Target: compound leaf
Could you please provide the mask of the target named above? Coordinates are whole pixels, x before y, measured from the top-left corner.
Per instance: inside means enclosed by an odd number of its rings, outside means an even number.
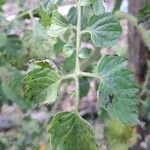
[[[30,102],[43,103],[53,103],[57,98],[57,90],[59,86],[60,82],[60,75],[56,68],[55,69],[55,65],[50,62],[51,61],[45,60],[43,61],[36,61],[31,63],[29,67],[30,69],[26,76],[23,80],[23,87],[24,95],[23,93],[24,98]]]
[[[88,31],[91,35],[91,39],[95,45],[95,46],[100,47],[110,47],[114,45],[118,40],[121,34],[122,30],[118,20],[112,15],[110,13],[107,13],[97,16],[94,15],[89,18],[89,23],[88,21],[89,27],[87,29],[87,33]]]
[[[96,150],[96,143],[93,131],[89,124],[78,115],[76,113],[70,112],[62,112],[55,115],[50,124],[49,131],[51,138],[50,137],[51,143],[51,150],[59,150],[57,149],[66,150]]]
[[[97,71],[98,75],[100,78],[100,83],[98,91],[99,103],[99,107],[104,109],[107,110],[110,115],[114,118],[122,122],[123,123],[131,124],[135,124],[140,123],[138,119],[137,103],[137,99],[136,94],[138,91],[138,87],[134,80],[134,77],[132,72],[126,68],[127,63],[125,59],[126,58],[115,56],[105,56],[103,57],[102,57],[97,66]]]

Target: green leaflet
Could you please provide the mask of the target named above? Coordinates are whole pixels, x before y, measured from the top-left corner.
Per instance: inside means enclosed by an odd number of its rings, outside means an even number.
[[[65,18],[55,10],[52,12],[51,24],[49,28],[48,29],[47,34],[52,37],[57,37],[61,35],[66,31],[67,31],[68,27],[69,29],[69,24],[67,20],[65,19],[67,18]]]
[[[97,72],[100,79],[100,83],[98,91],[99,103],[99,107],[104,109],[107,110],[110,115],[114,118],[122,122],[123,123],[132,124],[136,124],[140,123],[138,119],[137,102],[137,98],[136,93],[138,92],[138,88],[134,80],[134,77],[132,72],[126,68],[127,63],[125,59],[126,58],[115,56],[106,56],[102,57],[97,66]]]
[[[22,40],[23,41],[23,45],[25,49],[29,50],[29,54],[27,54],[31,57],[28,58],[28,61],[32,58],[40,59],[41,61],[41,59],[50,58],[52,57],[53,47],[52,49],[53,40],[47,35],[45,30],[39,22],[35,21],[34,22],[33,26],[32,31],[26,31]]]
[[[31,63],[29,67],[30,71],[27,74],[23,81],[23,87],[24,93],[23,95],[26,100],[31,102],[32,100],[32,104],[34,102],[38,104],[39,103],[53,103],[57,98],[57,90],[59,86],[60,82],[60,75],[57,70],[55,65],[50,62],[51,61],[45,60],[43,61],[38,61]]]
[[[137,137],[136,130],[132,127],[134,126],[129,125],[125,125],[121,123],[116,121],[117,120],[108,120],[107,125],[104,131],[105,138],[107,143],[107,146],[108,150],[128,150],[130,145],[136,144],[135,143],[137,139]]]
[[[70,57],[73,53],[75,50],[75,49],[72,45],[68,44],[65,44],[63,47],[63,52],[66,57]]]
[[[40,23],[41,21],[41,24],[45,27],[50,26],[51,22],[51,16],[46,12],[42,9],[40,7],[39,12],[39,14],[41,18]]]
[[[71,7],[69,10],[67,17],[70,23],[74,25],[76,25],[77,19],[77,11],[75,7]]]
[[[103,0],[81,0],[81,6],[88,6],[92,5],[93,9],[95,15],[99,15],[104,13],[105,11],[102,1]]]
[[[89,27],[85,30],[91,34],[91,39],[93,42],[95,46],[100,47],[110,47],[117,43],[118,40],[121,34],[122,30],[118,20],[112,15],[110,13],[107,13],[97,16],[94,15],[89,18],[89,23],[88,21]]]
[[[86,59],[90,57],[91,53],[91,49],[87,48],[81,48],[79,54],[79,58],[84,59]]]
[[[50,15],[52,10],[56,9],[57,8],[57,4],[62,0],[39,0],[41,1],[40,6],[41,4],[42,9]]]
[[[102,1],[103,0],[91,0],[92,2],[94,14],[97,15],[95,16],[103,14],[105,11]]]
[[[41,24],[45,27],[49,26],[51,23],[52,12],[57,10],[57,4],[62,0],[41,0],[41,5],[40,3],[41,6],[39,10],[39,14],[41,18]]]
[[[96,142],[93,131],[89,124],[78,115],[76,113],[70,112],[62,112],[55,115],[50,124],[49,131],[51,137],[50,138],[51,145],[50,149],[53,150],[96,150]]]

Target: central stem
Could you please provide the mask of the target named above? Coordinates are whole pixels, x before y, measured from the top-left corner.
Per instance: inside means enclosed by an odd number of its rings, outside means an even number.
[[[79,78],[80,66],[79,57],[79,53],[81,45],[81,8],[80,1],[82,0],[77,0],[77,12],[78,16],[77,21],[77,30],[76,45],[76,61],[75,72],[75,76],[76,92],[75,107],[76,112],[78,112],[78,107],[80,98],[79,91],[80,90],[79,87]]]

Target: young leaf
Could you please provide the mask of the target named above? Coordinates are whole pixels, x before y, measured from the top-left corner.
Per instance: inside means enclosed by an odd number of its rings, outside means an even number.
[[[85,59],[89,58],[91,53],[91,49],[87,48],[81,48],[79,54],[79,58],[84,59]]]
[[[49,61],[45,60],[46,61],[37,61],[30,64],[30,70],[27,74],[23,81],[23,87],[24,93],[23,95],[25,99],[31,102],[40,103],[42,102],[47,103],[53,103],[57,98],[57,90],[59,86],[60,82],[60,75],[56,69],[55,66],[52,66]]]
[[[110,47],[114,45],[118,40],[121,34],[122,30],[118,20],[112,15],[110,13],[107,13],[97,16],[94,15],[89,18],[89,23],[88,21],[89,27],[85,30],[91,34],[91,39],[95,45],[95,46],[100,47]]]
[[[45,27],[50,26],[51,22],[51,16],[46,12],[42,9],[40,7],[39,11],[39,14],[41,18],[41,21],[40,21],[43,26]]]
[[[50,16],[51,12],[52,11],[57,8],[57,4],[58,4],[60,0],[39,0],[42,2],[40,4],[42,8],[45,12],[49,13]]]
[[[52,12],[51,25],[48,29],[47,34],[52,37],[57,37],[61,35],[69,28],[69,24],[67,20],[65,19],[67,18],[65,18],[55,10]]]
[[[68,44],[65,44],[63,48],[63,52],[66,57],[70,57],[73,53],[75,50],[75,49],[72,45]]]
[[[76,113],[68,112],[62,112],[55,115],[50,124],[49,131],[51,137],[50,138],[51,146],[51,150],[59,150],[57,149],[66,150],[96,150],[96,142],[93,131],[89,124],[78,115]]]
[[[73,25],[76,25],[77,19],[77,11],[75,7],[71,7],[69,10],[67,17],[69,22]]]
[[[95,16],[103,14],[105,11],[102,1],[103,0],[91,0],[92,2],[94,14],[97,15]]]
[[[134,80],[134,77],[132,72],[126,68],[127,63],[123,57],[113,56],[105,56],[103,57],[102,57],[97,66],[97,72],[100,79],[100,83],[98,91],[99,103],[99,107],[102,108],[106,109],[111,116],[116,119],[122,122],[123,123],[131,124],[135,124],[139,123],[138,117],[137,104],[137,98],[136,93],[138,92],[138,88]]]

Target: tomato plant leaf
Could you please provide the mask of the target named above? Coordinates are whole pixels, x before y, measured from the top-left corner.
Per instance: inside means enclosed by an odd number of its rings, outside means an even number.
[[[91,35],[91,39],[95,45],[95,46],[100,47],[110,47],[114,45],[118,40],[121,34],[122,30],[118,20],[112,15],[110,13],[107,13],[97,16],[94,15],[89,18],[89,27],[87,29],[87,33],[88,31]]]
[[[61,77],[58,71],[59,70],[56,70],[55,66],[52,65],[54,64],[50,64],[50,62],[46,60],[42,61],[36,61],[30,64],[29,69],[30,69],[26,76],[23,80],[23,89],[24,93],[23,95],[26,100],[37,103],[43,103],[41,102],[48,103],[52,103],[56,101],[57,97],[57,90],[59,86],[60,82],[60,77]]]
[[[93,9],[95,15],[100,15],[104,13],[105,11],[102,1],[103,0],[90,0],[92,1]]]
[[[79,54],[79,58],[84,59],[86,59],[90,57],[91,53],[91,49],[87,48],[81,48]]]
[[[40,23],[41,21],[41,24],[45,27],[50,26],[51,22],[51,16],[46,12],[42,9],[40,7],[39,12],[39,14],[41,18]]]
[[[60,14],[55,10],[52,12],[51,24],[49,28],[48,29],[47,34],[52,37],[57,37],[61,35],[66,31],[68,31],[66,30],[70,28],[68,27],[70,27],[68,22],[67,19]]]
[[[74,25],[76,25],[77,19],[77,11],[75,7],[71,7],[69,10],[67,17],[70,23]]]
[[[75,49],[72,45],[68,44],[65,44],[63,48],[63,52],[66,57],[70,57],[73,53],[75,50]]]
[[[96,141],[92,129],[88,123],[84,120],[77,114],[72,112],[62,112],[55,115],[50,124],[49,131],[51,137],[50,139],[51,145],[51,149],[54,150],[58,149],[65,150],[87,150],[96,150]]]
[[[134,77],[132,72],[126,68],[127,63],[125,59],[125,58],[117,56],[105,56],[100,59],[100,60],[97,66],[97,71],[98,75],[100,78],[100,83],[98,91],[99,103],[99,107],[102,108],[106,109],[111,116],[116,119],[122,122],[123,123],[128,123],[135,124],[140,123],[138,119],[137,102],[137,98],[136,94],[138,91],[138,87],[134,80]]]

